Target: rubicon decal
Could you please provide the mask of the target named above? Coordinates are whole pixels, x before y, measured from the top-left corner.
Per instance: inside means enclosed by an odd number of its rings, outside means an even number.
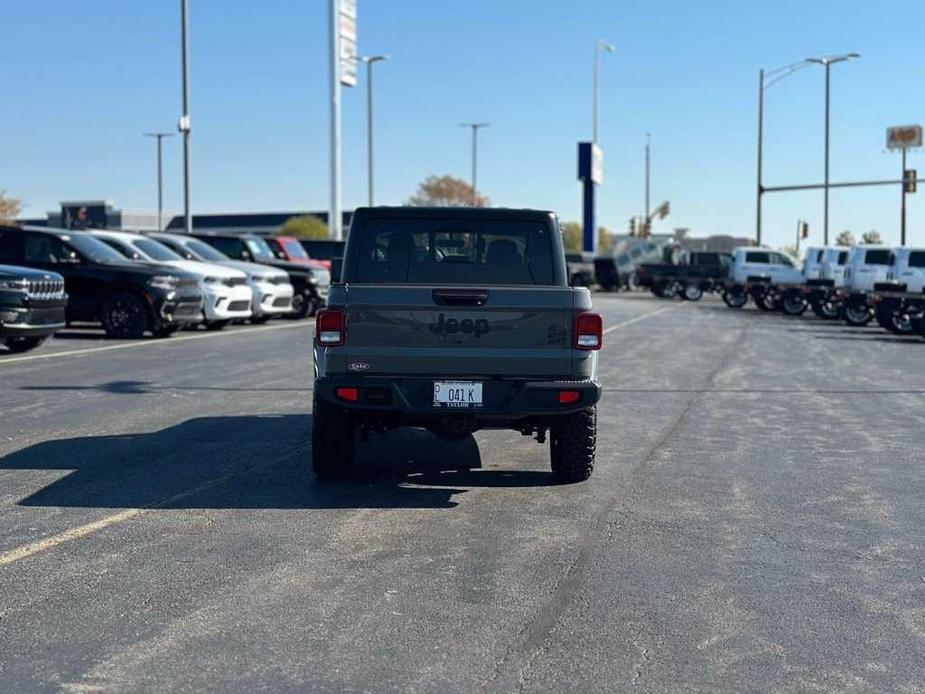
[[[490,331],[488,320],[483,319],[468,319],[458,320],[453,318],[447,319],[444,313],[440,313],[436,323],[432,323],[428,325],[428,329],[436,335],[461,333],[464,334],[472,334],[478,338]]]

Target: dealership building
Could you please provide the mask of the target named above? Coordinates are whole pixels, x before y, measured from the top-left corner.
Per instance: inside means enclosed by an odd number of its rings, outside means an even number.
[[[23,224],[71,229],[93,228],[144,232],[157,231],[184,231],[184,215],[171,211],[164,211],[159,225],[157,210],[117,209],[111,202],[100,200],[63,201],[59,210],[48,212],[44,218],[20,219]],[[314,216],[326,224],[329,213],[321,211],[291,211],[285,212],[196,214],[191,217],[194,231],[205,233],[254,233],[264,235],[277,233],[289,218],[303,216]],[[344,228],[348,227],[352,213],[346,211],[343,215]]]

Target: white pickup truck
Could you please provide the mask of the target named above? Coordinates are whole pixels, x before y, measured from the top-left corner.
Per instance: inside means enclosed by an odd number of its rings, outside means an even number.
[[[783,310],[786,314],[795,315],[802,314],[806,309],[806,304],[802,294],[803,272],[796,260],[784,253],[764,248],[748,247],[737,247],[734,251],[730,279],[726,286],[723,297],[728,306],[736,308],[743,306],[750,295],[758,308],[765,311]]]
[[[868,297],[878,324],[885,329],[896,334],[905,335],[922,332],[922,318],[925,307],[925,249],[900,247],[892,250],[892,263],[888,271],[886,280],[876,282]]]
[[[841,293],[844,304],[844,318],[846,323],[857,327],[867,325],[873,317],[873,308],[869,296],[877,284],[890,280],[893,261],[893,251],[889,247],[879,246],[865,246],[861,245],[851,249],[845,269],[845,285]]]
[[[840,293],[845,281],[845,269],[850,252],[847,247],[831,246],[827,247],[807,247],[803,266],[804,282],[803,292],[806,300],[816,316],[829,320],[838,318],[841,314],[842,302]]]

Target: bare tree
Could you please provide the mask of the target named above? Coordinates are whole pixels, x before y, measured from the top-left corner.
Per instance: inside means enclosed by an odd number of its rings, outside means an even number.
[[[432,175],[419,185],[417,193],[409,199],[406,204],[410,206],[430,206],[463,207],[469,206],[486,207],[490,204],[488,198],[479,194],[466,182],[448,175],[439,177]]]
[[[0,223],[5,223],[10,224],[16,221],[22,209],[22,205],[21,200],[6,196],[6,191],[0,191]]]

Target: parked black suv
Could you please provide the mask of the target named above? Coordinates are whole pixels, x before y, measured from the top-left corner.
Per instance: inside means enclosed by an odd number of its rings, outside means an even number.
[[[188,274],[160,266],[132,263],[103,243],[82,232],[40,227],[18,227],[0,226],[0,263],[23,265],[56,272],[63,276],[69,298],[66,315],[67,321],[99,321],[110,338],[138,338],[148,331],[156,337],[165,337],[187,323],[198,323],[202,318],[202,298],[196,278]]]
[[[254,234],[233,235],[193,234],[199,239],[211,245],[232,259],[254,262],[280,268],[287,272],[294,291],[292,304],[293,310],[292,316],[299,318],[314,314],[326,305],[330,281],[330,273],[298,263],[281,260],[276,256],[263,238]]]
[[[65,325],[65,310],[67,303],[63,277],[56,273],[40,271],[16,266],[0,265],[0,338],[12,352],[24,352],[38,347],[49,336]]]

